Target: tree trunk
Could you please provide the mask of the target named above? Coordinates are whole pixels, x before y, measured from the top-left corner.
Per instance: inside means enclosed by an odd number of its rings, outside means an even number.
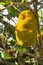
[[[38,39],[39,47],[38,46],[40,56],[38,60],[38,64],[41,65],[43,65],[43,45],[41,39],[40,29],[39,24],[38,15],[37,8],[38,0],[33,0],[34,5],[34,9],[35,15],[37,22],[37,34],[39,35]]]

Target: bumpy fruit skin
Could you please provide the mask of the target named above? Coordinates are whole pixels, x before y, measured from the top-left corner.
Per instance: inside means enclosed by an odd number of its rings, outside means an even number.
[[[29,10],[24,10],[26,11],[23,11],[19,14],[18,21],[15,27],[15,32],[17,43],[22,46],[26,46],[24,47],[30,46],[34,44],[35,44],[35,43],[37,39],[37,31],[36,33],[37,27],[37,22],[33,13]]]

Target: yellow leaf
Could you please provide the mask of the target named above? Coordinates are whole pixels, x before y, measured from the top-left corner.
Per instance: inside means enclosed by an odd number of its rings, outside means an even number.
[[[24,0],[22,0],[21,3],[24,3]]]

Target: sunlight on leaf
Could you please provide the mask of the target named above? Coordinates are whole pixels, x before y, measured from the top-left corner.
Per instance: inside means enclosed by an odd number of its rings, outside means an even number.
[[[40,22],[42,19],[42,12],[41,8],[38,12],[39,20]]]
[[[2,52],[1,56],[2,58],[7,60],[11,59],[11,56],[8,54],[4,52]]]
[[[0,5],[5,5],[5,2],[0,2]]]

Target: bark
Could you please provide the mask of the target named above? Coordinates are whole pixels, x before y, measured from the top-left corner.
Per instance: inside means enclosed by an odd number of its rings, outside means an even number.
[[[37,34],[39,34],[38,40],[39,46],[39,48],[38,46],[40,57],[38,59],[38,63],[39,65],[43,65],[43,45],[41,39],[40,29],[39,24],[38,15],[37,8],[38,0],[33,0],[34,5],[34,9],[35,15],[37,22]]]

